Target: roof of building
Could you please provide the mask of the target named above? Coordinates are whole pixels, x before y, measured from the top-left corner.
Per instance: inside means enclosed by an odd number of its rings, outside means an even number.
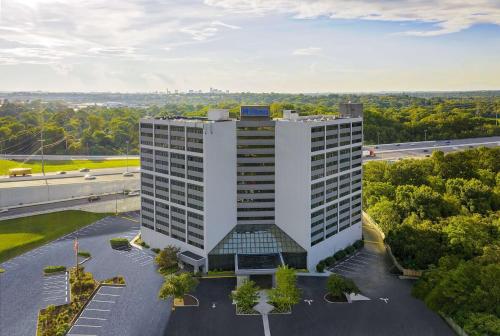
[[[239,224],[234,227],[212,250],[209,254],[215,255],[226,254],[236,254],[255,255],[285,253],[303,253],[307,252],[303,248],[276,225],[262,224]]]

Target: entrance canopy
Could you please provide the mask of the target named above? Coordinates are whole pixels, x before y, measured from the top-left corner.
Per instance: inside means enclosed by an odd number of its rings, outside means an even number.
[[[213,270],[215,269],[226,270],[273,270],[282,264],[287,264],[292,267],[301,268],[305,268],[306,260],[306,250],[304,249],[276,225],[262,224],[241,224],[235,226],[212,250],[209,254],[209,268]]]

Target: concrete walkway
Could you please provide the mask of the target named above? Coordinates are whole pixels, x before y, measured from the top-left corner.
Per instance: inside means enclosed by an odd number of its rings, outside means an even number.
[[[265,336],[271,336],[269,322],[268,315],[274,308],[273,306],[268,303],[267,304],[268,298],[268,296],[266,291],[262,290],[260,291],[259,292],[259,301],[254,307],[254,309],[262,315],[262,319],[263,323],[264,331]]]

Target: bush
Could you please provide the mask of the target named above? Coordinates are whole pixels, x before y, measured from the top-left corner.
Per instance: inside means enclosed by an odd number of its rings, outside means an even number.
[[[347,253],[348,254],[353,254],[356,250],[356,248],[355,247],[351,245],[352,246],[348,246],[345,250]]]
[[[119,275],[109,279],[104,280],[103,283],[106,284],[125,284],[125,280],[123,276]]]
[[[327,267],[328,265],[328,267],[333,266],[336,260],[337,259],[333,256],[331,256],[324,259],[325,264],[326,264]]]
[[[60,272],[64,272],[66,271],[66,267],[64,266],[48,266],[43,269],[43,270],[45,274],[48,274]]]
[[[110,240],[111,247],[114,249],[127,247],[126,248],[130,247],[129,246],[129,241],[125,238],[114,238]]]
[[[245,280],[242,285],[238,288],[231,294],[231,298],[236,302],[238,310],[244,313],[249,313],[253,312],[253,306],[257,303],[258,299],[258,288],[253,281]]]
[[[288,266],[279,266],[276,272],[276,287],[272,289],[268,292],[270,302],[278,311],[282,312],[291,311],[292,306],[300,301],[300,291],[296,284],[297,280],[297,276],[295,270],[287,267]]]
[[[354,293],[358,294],[360,292],[358,288],[354,282],[350,279],[345,278],[337,274],[332,274],[328,277],[327,284],[326,288],[329,295],[334,298],[342,298],[343,293]]]
[[[339,250],[341,251],[337,251],[334,255],[334,256],[336,259],[337,260],[341,260],[346,257],[346,252],[343,250]]]
[[[87,251],[79,251],[78,254],[78,256],[82,257],[87,258],[91,257],[91,253]]]
[[[363,247],[364,245],[364,241],[362,240],[358,240],[352,245],[357,249],[359,249]]]
[[[316,271],[320,273],[323,273],[325,268],[325,264],[324,261],[320,261],[317,265],[316,267]]]
[[[180,249],[174,246],[169,245],[159,252],[155,259],[156,264],[158,265],[160,269],[166,269],[177,268],[178,262],[177,255],[180,250]]]
[[[179,275],[171,275],[165,277],[165,281],[160,289],[159,294],[159,298],[165,300],[172,296],[181,300],[184,296],[186,294],[192,290],[197,286],[198,282],[191,274],[187,273],[183,273]]]
[[[159,248],[151,248],[152,251],[157,254],[161,251],[160,250]]]

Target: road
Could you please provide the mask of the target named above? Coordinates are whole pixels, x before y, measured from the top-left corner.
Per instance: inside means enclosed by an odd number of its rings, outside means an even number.
[[[42,212],[47,212],[53,210],[55,210],[89,204],[88,198],[83,198],[81,199],[75,199],[55,202],[35,205],[30,205],[18,207],[10,208],[9,207],[8,211],[0,214],[0,221],[4,217],[24,216],[28,216],[35,213]],[[116,193],[118,194],[102,195],[100,200],[92,202],[93,205],[98,204],[102,202],[118,200],[124,199],[129,197],[120,193]]]
[[[52,161],[63,160],[121,160],[127,159],[127,155],[118,155],[114,156],[104,155],[106,156],[94,155],[44,155],[44,159]],[[0,159],[19,160],[24,160],[28,159],[33,160],[41,160],[43,156],[39,155],[12,155],[0,154]],[[128,155],[129,160],[135,159],[139,159],[139,156]]]
[[[373,150],[377,156],[373,157],[364,157],[364,161],[377,160],[395,160],[408,157],[424,157],[431,154],[435,150],[439,150],[445,152],[449,152],[482,146],[491,147],[495,147],[500,145],[500,137],[495,137],[473,138],[466,139],[435,141],[411,142],[406,143],[386,144],[367,146],[362,147],[365,150]]]
[[[120,167],[118,168],[111,168],[93,169],[89,172],[70,171],[65,174],[57,174],[57,172],[50,172],[45,174],[45,176],[41,173],[36,173],[29,176],[10,177],[5,175],[0,176],[0,183],[6,183],[22,181],[49,180],[61,179],[76,178],[74,177],[82,178],[88,174],[96,176],[115,175],[121,175],[127,171],[127,167]],[[136,174],[139,172],[139,167],[128,167],[129,172]]]

